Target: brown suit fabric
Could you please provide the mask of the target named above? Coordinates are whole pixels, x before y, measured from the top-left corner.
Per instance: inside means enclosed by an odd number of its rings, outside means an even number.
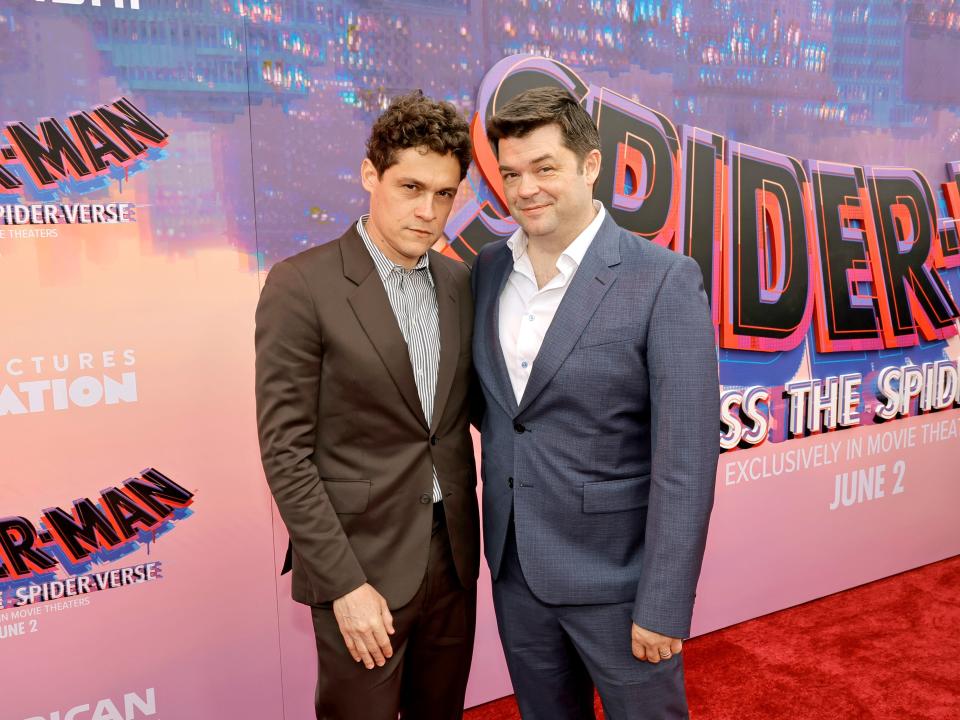
[[[473,591],[479,569],[479,527],[473,447],[469,427],[473,309],[468,270],[460,263],[430,250],[430,268],[436,290],[441,348],[432,423],[428,426],[423,415],[407,349],[378,272],[354,226],[338,239],[280,262],[269,272],[256,314],[256,400],[261,454],[266,477],[289,534],[293,575],[292,592],[294,600],[319,608],[367,582],[383,595],[392,611],[407,605],[423,588],[435,528],[432,498],[432,466],[436,468],[443,499],[445,530],[455,574],[462,587]],[[357,665],[372,685],[383,668],[368,671]],[[332,659],[320,657],[321,673]]]
[[[397,720],[398,711],[403,720],[457,720],[463,716],[464,698],[473,646],[476,612],[476,587],[463,589],[453,565],[447,531],[442,520],[435,520],[426,576],[413,599],[392,613],[396,633],[390,637],[395,656],[382,667],[369,671],[350,658],[332,611],[329,607],[314,607],[312,611],[318,655],[323,661],[317,687],[316,715],[319,720],[354,718],[366,720]]]

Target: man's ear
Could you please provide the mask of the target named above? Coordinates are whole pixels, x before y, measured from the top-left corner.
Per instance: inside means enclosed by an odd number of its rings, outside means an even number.
[[[593,148],[585,157],[583,163],[584,173],[587,184],[592,186],[596,181],[599,175],[601,164],[601,154],[599,150]]]
[[[360,173],[362,186],[366,191],[371,192],[376,188],[379,183],[379,174],[372,162],[369,158],[364,158],[361,164]]]

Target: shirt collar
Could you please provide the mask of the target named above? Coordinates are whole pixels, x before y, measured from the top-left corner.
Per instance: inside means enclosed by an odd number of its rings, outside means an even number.
[[[426,276],[431,284],[433,284],[432,275],[429,271],[429,253],[425,253],[418,260],[415,266],[409,270],[388,259],[368,234],[365,226],[370,214],[364,214],[357,222],[356,228],[373,260],[381,280],[385,280],[392,272],[407,273],[423,270],[427,270]]]
[[[557,262],[557,268],[562,271],[561,263],[572,264],[573,269],[578,267],[597,233],[605,217],[605,208],[599,200],[594,199],[593,204],[597,212],[596,216],[588,225],[567,247],[561,254]],[[507,240],[507,245],[510,249],[515,263],[527,252],[528,239],[521,227]]]

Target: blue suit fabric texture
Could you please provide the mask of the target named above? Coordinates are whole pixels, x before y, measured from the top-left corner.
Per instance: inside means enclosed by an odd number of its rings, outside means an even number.
[[[681,654],[656,665],[634,659],[630,649],[631,624],[675,638],[687,638],[713,501],[719,446],[719,385],[713,325],[699,267],[692,259],[622,230],[608,214],[575,273],[546,334],[519,404],[514,397],[499,339],[499,299],[514,263],[505,239],[483,247],[474,263],[472,278],[475,301],[474,360],[485,402],[481,431],[484,547],[491,573],[499,628],[521,713],[525,720],[592,719],[592,688],[596,685],[609,720],[687,718]]]

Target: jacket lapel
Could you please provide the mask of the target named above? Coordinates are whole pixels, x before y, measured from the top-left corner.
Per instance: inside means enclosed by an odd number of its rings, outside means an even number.
[[[499,302],[500,296],[512,270],[513,262],[512,254],[505,242],[491,262],[486,281],[487,288],[485,293],[481,290],[483,306],[481,312],[483,336],[481,340],[486,356],[489,379],[488,387],[506,413],[513,418],[517,413],[517,403],[503,356],[499,335]]]
[[[373,345],[408,407],[423,427],[427,426],[419,398],[407,348],[381,279],[367,250],[354,226],[339,239],[345,277],[358,286],[348,297],[348,301],[364,331]]]
[[[610,268],[619,264],[619,228],[608,215],[602,223],[594,240],[589,247],[566,292],[548,329],[534,363],[526,388],[519,404],[518,413],[522,413],[540,394],[556,373],[580,337],[601,301],[616,279],[618,273]]]
[[[430,264],[431,273],[434,280],[438,305],[440,344],[439,363],[432,416],[431,431],[435,432],[443,413],[456,371],[456,366],[459,358],[460,338],[459,315],[459,303],[454,278],[448,269],[432,256]],[[431,249],[430,253],[437,255]]]

